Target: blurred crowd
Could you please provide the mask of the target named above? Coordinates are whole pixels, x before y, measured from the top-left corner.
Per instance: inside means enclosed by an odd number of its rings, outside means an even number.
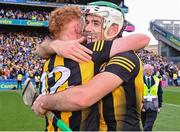
[[[32,53],[36,45],[42,42],[44,36],[39,34],[40,33],[28,32],[5,32],[0,34],[0,79],[16,79],[18,74],[22,74],[25,78],[29,77],[33,78],[35,76],[33,75],[39,74],[42,72],[42,68],[44,61],[36,56]]]
[[[154,66],[154,74],[158,75],[161,79],[167,83],[167,85],[176,86],[178,85],[178,77],[180,80],[180,63],[178,64],[179,63],[175,63],[171,61],[170,61],[166,58],[156,54],[156,53],[148,51],[148,50],[143,49],[138,51],[138,55],[141,59],[144,64],[150,64]]]
[[[28,11],[24,9],[25,10],[21,9],[7,8],[2,9],[4,8],[1,8],[0,11],[0,18],[16,19],[22,19],[29,20],[44,21],[48,20],[49,14],[49,12],[45,11],[37,11],[39,10],[33,11]]]

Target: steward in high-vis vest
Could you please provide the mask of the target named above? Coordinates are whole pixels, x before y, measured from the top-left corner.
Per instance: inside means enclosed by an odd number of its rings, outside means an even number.
[[[22,89],[22,81],[23,77],[22,73],[18,73],[17,78],[17,89]]]
[[[36,88],[38,89],[40,86],[40,78],[41,78],[39,74],[35,74],[35,78]]]
[[[153,125],[156,119],[158,111],[159,113],[162,106],[162,93],[163,93],[161,85],[161,80],[155,75],[153,75],[154,71],[154,67],[153,66],[149,64],[145,64],[144,67],[144,78],[143,76],[144,82],[144,95],[143,106],[141,116],[143,128],[144,131],[152,131]]]

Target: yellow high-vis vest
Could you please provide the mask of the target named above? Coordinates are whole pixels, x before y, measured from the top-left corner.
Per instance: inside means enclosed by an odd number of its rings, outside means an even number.
[[[38,75],[39,76],[35,76],[35,82],[39,82],[40,80],[40,76]]]
[[[22,81],[23,75],[22,74],[18,74],[17,76],[17,80],[20,81]]]
[[[146,84],[144,82],[144,98],[148,97],[146,96],[151,96],[155,98],[156,97],[157,97],[158,88],[159,84],[160,81],[158,77],[154,76],[153,77],[153,78],[155,82],[155,84],[149,88],[151,89],[149,91],[148,88]]]

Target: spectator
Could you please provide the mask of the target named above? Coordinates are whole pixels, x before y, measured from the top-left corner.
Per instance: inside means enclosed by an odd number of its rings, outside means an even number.
[[[160,83],[160,79],[155,75],[153,75],[154,66],[153,68],[153,66],[149,64],[145,64],[144,67],[144,95],[143,106],[141,116],[143,128],[144,131],[152,131],[153,125],[157,117],[157,113],[160,112],[160,108],[162,107],[162,88]]]

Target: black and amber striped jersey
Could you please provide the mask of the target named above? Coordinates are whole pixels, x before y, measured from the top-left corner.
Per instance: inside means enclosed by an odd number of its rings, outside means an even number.
[[[96,74],[99,72],[99,69],[103,62],[108,61],[111,47],[113,42],[109,41],[97,41],[97,42],[84,45],[88,48],[93,51],[92,60],[88,62],[78,63],[72,60],[60,57],[56,55],[52,56],[50,59],[45,62],[43,72],[41,79],[42,85],[42,89],[41,91],[42,95],[51,94],[62,91],[73,86],[80,85],[85,83],[89,80]],[[77,131],[85,127],[81,125],[84,123],[83,122],[86,118],[88,115],[89,109],[82,110],[84,111],[67,112],[53,111],[58,118],[63,120],[73,131]],[[46,122],[47,122],[46,129],[48,131],[58,131],[60,130],[56,125],[55,126],[51,120],[47,119]]]
[[[143,78],[142,65],[140,60],[137,56],[133,51],[128,51],[130,52],[126,52],[117,54],[110,59],[107,64],[104,71],[113,73],[114,74],[120,77],[123,81],[123,83],[117,88],[109,94],[102,99],[99,103],[100,121],[99,129],[102,131],[118,131],[127,130],[125,131],[141,130],[140,127],[140,116],[142,104],[143,90]]]

